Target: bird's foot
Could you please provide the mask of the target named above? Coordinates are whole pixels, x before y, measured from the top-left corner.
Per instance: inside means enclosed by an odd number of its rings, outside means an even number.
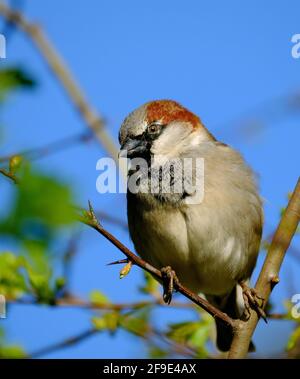
[[[250,308],[253,308],[263,320],[267,323],[267,318],[266,314],[263,309],[264,303],[264,299],[258,295],[257,291],[253,288],[248,287],[245,283],[245,282],[242,281],[238,283],[241,287],[243,292],[243,297],[245,305],[245,313],[246,319],[250,319]]]
[[[170,266],[168,266],[161,268],[161,269],[163,288],[163,299],[165,303],[170,304],[172,299],[172,296],[174,288],[174,283],[175,285],[177,281],[178,283],[178,279],[175,272]]]

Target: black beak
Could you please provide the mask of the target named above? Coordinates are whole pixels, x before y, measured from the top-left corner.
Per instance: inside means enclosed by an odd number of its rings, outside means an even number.
[[[128,139],[122,144],[119,155],[121,157],[125,157],[127,156],[128,158],[141,157],[145,156],[148,149],[148,145],[146,140],[141,139]]]

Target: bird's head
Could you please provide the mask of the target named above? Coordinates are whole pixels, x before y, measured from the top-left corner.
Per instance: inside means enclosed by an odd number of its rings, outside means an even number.
[[[122,152],[126,153],[128,158],[141,157],[146,158],[157,155],[164,155],[173,158],[179,156],[185,150],[198,143],[214,140],[214,138],[204,126],[198,116],[197,116],[176,102],[171,100],[157,100],[145,104],[141,106],[128,115],[121,126],[119,134],[119,140]]]

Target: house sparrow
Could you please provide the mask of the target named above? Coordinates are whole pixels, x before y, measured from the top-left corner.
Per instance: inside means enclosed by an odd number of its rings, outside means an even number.
[[[129,175],[135,175],[136,188],[132,192],[128,185],[127,198],[129,231],[137,253],[148,262],[159,269],[170,266],[175,272],[180,282],[194,292],[204,294],[209,301],[233,318],[240,318],[249,300],[255,298],[255,293],[246,286],[255,266],[261,241],[263,217],[261,200],[259,196],[252,171],[237,151],[218,141],[206,128],[198,117],[175,101],[167,100],[160,100],[146,103],[128,115],[120,128],[119,137],[122,152],[133,161],[142,157],[149,167],[138,164],[130,168]],[[187,158],[202,158],[204,163],[203,192],[195,202],[196,191],[186,191],[183,185],[180,191],[172,191],[177,184],[182,184],[184,177],[178,168],[171,170],[169,191],[164,191],[163,179],[170,168],[170,161],[178,160],[182,161]],[[233,335],[231,328],[217,321],[217,345],[220,350],[225,351],[229,350]],[[159,183],[155,191],[151,191],[151,186],[147,180],[151,171],[155,171]],[[192,180],[197,179],[197,173],[192,169]]]

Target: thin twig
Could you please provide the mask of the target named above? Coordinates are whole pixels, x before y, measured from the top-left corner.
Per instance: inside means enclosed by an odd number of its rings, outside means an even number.
[[[89,204],[89,212],[85,215],[88,217],[80,217],[80,221],[91,227],[101,234],[115,246],[132,262],[152,275],[156,279],[159,281],[162,281],[162,276],[161,271],[157,269],[141,258],[135,254],[124,245],[115,237],[104,228],[99,222],[96,216],[90,203]],[[179,292],[196,304],[205,310],[211,315],[216,318],[218,318],[228,325],[234,326],[235,322],[234,320],[224,313],[210,304],[209,302],[195,294],[191,291],[183,286],[180,282],[176,282],[174,285],[175,290]]]
[[[55,303],[48,306],[55,307],[60,307],[73,308],[93,310],[112,310],[116,311],[133,310],[139,309],[150,306],[150,307],[157,306],[177,308],[188,309],[195,310],[196,308],[192,303],[186,302],[173,301],[169,306],[161,299],[154,299],[143,301],[127,303],[100,303],[88,301],[72,295],[68,294],[61,298],[56,299]],[[6,299],[7,304],[14,305],[39,305],[38,301],[31,299]]]
[[[107,152],[117,161],[118,155],[118,151],[115,144],[109,134],[104,128],[104,121],[89,104],[83,94],[81,89],[74,79],[62,58],[46,36],[42,29],[38,25],[28,22],[22,13],[10,9],[7,5],[0,3],[0,14],[8,21],[23,30],[31,39],[35,44],[44,59],[58,80],[69,96],[70,99],[81,116],[87,125],[95,134]]]
[[[62,341],[57,342],[45,347],[35,351],[25,357],[28,358],[38,358],[47,354],[53,353],[58,350],[68,348],[76,344],[80,343],[93,336],[100,332],[97,329],[92,327],[74,336],[67,338]],[[189,347],[181,343],[178,343],[167,338],[163,333],[158,330],[152,328],[146,333],[140,333],[136,332],[132,334],[144,339],[147,343],[151,342],[151,338],[158,337],[160,341],[164,341],[174,353],[182,355],[190,358],[195,357],[196,351]]]
[[[8,171],[4,169],[0,169],[0,173],[8,178],[14,182],[15,185],[16,183],[17,185],[18,181],[15,175]]]
[[[283,313],[271,313],[273,314],[268,314],[267,317],[268,319],[275,320],[286,320],[291,321],[292,319],[289,314]]]
[[[44,355],[49,354],[61,349],[66,348],[83,341],[96,334],[100,331],[94,328],[90,328],[74,336],[66,339],[62,341],[40,349],[28,355],[27,358],[37,358]]]
[[[78,246],[81,234],[77,231],[75,231],[68,242],[68,243],[63,255],[63,276],[65,280],[65,284],[63,287],[62,292],[65,298],[69,297],[70,290],[69,285],[70,287],[70,280],[71,276],[72,264],[76,255],[78,251]]]
[[[9,162],[9,160],[15,156],[20,156],[24,157],[29,160],[34,160],[42,158],[66,149],[71,147],[79,143],[84,143],[92,139],[93,135],[90,131],[86,132],[86,131],[67,137],[63,138],[59,140],[52,142],[40,147],[27,150],[5,156],[0,157],[0,163]]]

